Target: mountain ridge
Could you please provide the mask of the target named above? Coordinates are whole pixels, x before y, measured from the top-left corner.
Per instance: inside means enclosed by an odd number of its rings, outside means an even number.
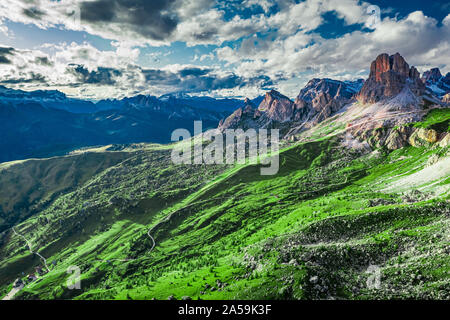
[[[415,129],[403,129],[404,134],[399,134],[395,128],[413,122],[419,122],[432,108],[443,108],[449,103],[429,89],[430,81],[442,81],[443,77],[434,69],[434,75],[428,73],[421,79],[420,74],[414,66],[410,67],[403,57],[398,53],[391,56],[385,53],[379,55],[371,64],[371,71],[367,80],[360,80],[343,82],[326,78],[310,80],[294,101],[275,91],[268,92],[265,99],[255,112],[250,109],[237,111],[219,124],[218,131],[223,131],[230,128],[280,128],[284,139],[295,141],[301,139],[302,133],[332,118],[346,126],[346,131],[354,140],[367,141],[378,146],[385,145],[391,149],[400,148],[411,142],[410,136],[415,137]],[[376,131],[382,127],[387,129],[382,138]],[[439,136],[440,132],[435,132],[432,136]]]
[[[68,156],[0,164],[0,237],[0,296],[17,299],[184,299],[259,299],[450,299],[448,232],[450,224],[450,156],[450,109],[443,106],[437,97],[426,92],[420,97],[406,78],[406,64],[396,63],[398,71],[381,72],[366,88],[369,98],[381,98],[371,105],[356,100],[358,83],[313,79],[294,101],[276,91],[267,92],[260,103],[247,99],[231,116],[220,122],[219,128],[280,128],[283,134],[278,153],[280,167],[277,174],[265,177],[260,174],[263,164],[195,165],[173,164],[171,152],[186,142],[162,145],[144,143],[85,149]],[[139,97],[125,109],[99,113],[97,122],[118,123],[109,129],[119,130],[132,119],[153,123],[156,110],[163,105],[152,103],[153,98]],[[82,273],[81,290],[70,290],[67,286],[67,269],[77,265]],[[380,287],[369,286],[374,270],[380,273]],[[19,109],[49,111],[38,104],[24,104]],[[33,252],[37,252],[46,259],[48,270]],[[37,123],[31,132],[38,132],[46,127]],[[204,140],[195,138],[191,142],[203,146]],[[376,93],[387,92],[387,97],[371,94],[373,87]],[[12,115],[17,111],[12,105],[8,107]],[[25,283],[17,290],[14,285]],[[400,88],[400,93],[389,96]]]

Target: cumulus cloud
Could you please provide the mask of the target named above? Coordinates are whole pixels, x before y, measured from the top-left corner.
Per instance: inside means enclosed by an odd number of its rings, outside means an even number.
[[[77,80],[81,84],[93,84],[108,85],[112,85],[116,84],[116,78],[120,77],[122,74],[120,70],[110,68],[98,67],[97,70],[91,71],[80,65],[68,65],[67,71],[75,76]]]
[[[194,21],[200,16],[209,10],[215,2],[214,0],[111,0],[10,0],[0,2],[0,19],[5,19],[26,24],[33,24],[40,28],[45,29],[62,26],[68,30],[84,31],[108,39],[132,43],[136,45],[141,44],[160,45],[167,44],[173,41],[180,40],[184,33],[182,32],[187,25],[179,25],[189,20]],[[204,31],[192,35],[192,37],[207,37]],[[213,25],[209,25],[210,30]]]
[[[164,45],[174,41],[183,41],[190,45],[203,44],[219,44],[276,28],[279,34],[286,35],[298,30],[309,31],[318,27],[323,21],[322,13],[330,11],[334,11],[349,24],[361,22],[366,4],[360,5],[358,0],[324,0],[320,1],[308,0],[300,2],[286,0],[274,2],[269,0],[259,1],[248,0],[239,3],[240,7],[262,7],[267,14],[256,14],[243,19],[238,13],[230,19],[225,17],[226,10],[221,9],[220,3],[213,0],[64,0],[57,1],[45,0],[11,0],[6,3],[0,3],[0,19],[5,18],[17,22],[36,25],[41,28],[55,27],[61,25],[68,29],[85,31],[110,39],[138,44]],[[280,10],[272,15],[267,12],[276,4]]]
[[[45,75],[49,73],[49,65],[45,64],[47,57],[43,52],[38,51],[20,50],[8,47],[0,47],[0,83],[3,84],[22,85],[26,84],[30,85],[33,84],[37,84],[41,87],[46,85],[48,80]]]
[[[11,48],[0,48],[0,57],[7,56],[11,61],[0,66],[0,83],[13,87],[29,90],[40,89],[44,86],[48,89],[58,89],[69,95],[97,100],[114,97],[118,98],[140,94],[162,95],[168,92],[212,93],[216,91],[237,89],[245,87],[256,87],[260,88],[272,84],[271,80],[266,76],[251,77],[239,76],[229,71],[224,71],[216,67],[201,67],[193,65],[172,64],[161,68],[143,68],[136,63],[140,50],[124,47],[116,44],[115,50],[107,51],[101,51],[86,43],[80,45],[74,43],[59,45],[44,45],[45,49],[52,51],[51,55],[38,50],[19,50]]]
[[[166,91],[184,91],[193,93],[206,92],[211,92],[219,90],[232,89],[236,89],[248,86],[252,86],[260,88],[272,84],[271,80],[265,76],[254,77],[250,78],[238,76],[231,72],[224,72],[218,69],[206,68],[189,65],[172,65],[161,69],[144,69],[143,73],[147,82],[151,85],[162,87],[166,87]]]
[[[392,53],[399,52],[421,71],[434,66],[441,67],[444,73],[450,71],[450,14],[442,22],[426,16],[421,11],[413,12],[403,18],[384,17],[374,30],[365,29],[370,3],[358,0],[260,0],[228,1],[202,0],[10,0],[0,2],[0,19],[35,25],[45,30],[52,27],[83,31],[111,40],[113,50],[100,50],[89,44],[50,44],[38,50],[16,50],[8,47],[0,48],[1,82],[30,87],[37,86],[60,87],[69,94],[92,97],[113,97],[145,93],[156,94],[177,91],[213,93],[229,95],[259,95],[261,88],[273,86],[288,95],[295,96],[303,83],[314,77],[331,77],[339,79],[348,79],[365,76],[372,60],[382,52]],[[197,51],[192,63],[208,62],[208,67],[176,64],[172,59],[170,65],[158,68],[140,66],[140,56],[146,45],[155,46],[169,45],[178,40],[190,46],[213,45],[211,51]],[[331,12],[347,26],[359,26],[358,30],[341,35],[337,38],[324,38],[318,31],[325,21],[325,14]],[[148,54],[159,64],[162,53]]]
[[[354,31],[335,39],[324,39],[318,34],[298,31],[294,34],[286,37],[268,41],[261,41],[252,37],[242,42],[239,48],[224,47],[216,50],[218,58],[234,66],[237,74],[256,76],[264,74],[269,75],[272,79],[281,78],[289,79],[301,77],[305,83],[312,75],[316,77],[331,77],[343,79],[358,76],[367,71],[370,63],[377,55],[383,52],[393,53],[399,52],[406,58],[409,63],[417,66],[423,70],[428,67],[437,65],[442,67],[445,71],[449,71],[450,61],[450,15],[445,18],[441,27],[435,19],[426,16],[420,11],[416,11],[402,19],[392,18],[385,18],[373,32]],[[295,91],[288,94],[295,95]]]
[[[0,48],[0,64],[11,64],[11,60],[7,57],[10,56],[15,53],[13,48],[1,47]]]
[[[81,20],[96,25],[94,24],[107,27],[114,24],[127,26],[132,31],[152,40],[164,40],[169,37],[176,28],[178,22],[178,18],[173,12],[173,6],[176,0],[154,0],[150,1],[144,0],[96,0],[81,2],[80,6],[81,14]]]

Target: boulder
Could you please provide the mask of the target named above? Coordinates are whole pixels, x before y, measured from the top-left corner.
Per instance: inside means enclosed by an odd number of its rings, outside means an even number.
[[[445,95],[444,95],[442,99],[442,102],[446,104],[446,105],[450,105],[450,93],[449,93]]]
[[[409,138],[408,141],[412,146],[417,147],[428,147],[437,142],[438,138],[438,134],[435,130],[431,129],[420,128],[416,130],[415,130]]]

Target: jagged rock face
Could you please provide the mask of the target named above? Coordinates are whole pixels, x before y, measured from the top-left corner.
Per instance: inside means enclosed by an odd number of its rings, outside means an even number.
[[[312,110],[315,115],[314,123],[319,123],[323,121],[339,110],[343,106],[342,99],[332,97],[329,93],[320,92],[316,97],[312,100],[311,105]]]
[[[240,128],[245,130],[251,128],[257,129],[270,127],[274,122],[279,123],[287,122],[293,120],[295,108],[294,102],[285,96],[274,90],[266,93],[265,97],[257,108],[249,99],[245,99],[245,105],[237,110],[230,116],[219,124],[218,130],[223,131],[227,129],[235,129]]]
[[[344,82],[328,79],[313,79],[301,90],[295,101],[296,111],[296,116],[295,120],[306,120],[314,118],[314,122],[318,123],[324,120],[341,109],[345,104],[350,103],[353,97],[359,90],[363,84],[363,80],[359,80],[354,82]]]
[[[353,97],[360,89],[363,84],[363,79],[352,82],[345,82],[328,79],[313,79],[302,89],[294,102],[287,97],[274,90],[267,92],[263,100],[257,108],[247,100],[245,107],[239,109],[228,118],[220,123],[219,130],[224,130],[230,128],[267,128],[273,126],[285,128],[291,126],[295,128],[295,125],[307,121],[312,125],[316,124],[325,120],[337,112],[345,105],[353,101]]]
[[[258,110],[265,113],[265,114],[268,119],[280,122],[285,122],[293,119],[294,111],[294,103],[290,99],[276,91],[272,90],[266,94],[264,99],[259,106]]]
[[[232,129],[241,128],[245,130],[249,128],[252,128],[256,126],[255,120],[260,117],[260,112],[257,110],[255,105],[246,97],[244,104],[244,106],[238,109],[231,115],[227,118],[219,123],[218,129],[221,131],[228,129]]]
[[[447,96],[450,94],[450,73],[447,73],[445,77],[442,77],[437,81],[436,86],[441,90],[442,90],[440,95],[445,97],[446,94]],[[448,97],[447,98],[447,103],[450,102]]]
[[[424,83],[430,82],[434,83],[438,81],[442,78],[442,75],[439,68],[434,68],[430,70],[423,73],[422,80]]]
[[[387,54],[382,54],[375,59],[372,63],[369,77],[358,95],[358,100],[365,104],[368,103],[375,103],[384,99],[393,97],[399,94],[407,84],[412,92],[418,96],[423,94],[425,87],[423,83],[420,79],[420,75],[415,67],[409,67],[409,66],[401,55],[397,53],[397,54],[390,56]]]
[[[330,79],[318,79],[316,78],[309,81],[307,85],[301,90],[296,100],[302,100],[310,102],[316,97],[319,92],[327,93],[334,98],[341,98],[350,99],[360,89],[363,84],[363,80],[358,80],[354,82],[346,82],[338,81]]]
[[[450,73],[447,73],[445,77],[441,78],[441,82],[449,89],[450,89]]]
[[[396,150],[405,147],[407,144],[408,133],[410,135],[409,128],[405,127],[400,127],[399,129],[395,129],[391,131],[391,132],[384,143],[388,150]]]
[[[450,92],[450,72],[444,78],[438,68],[434,68],[430,70],[423,73],[422,82],[426,85],[427,89],[433,93],[437,96],[442,98],[443,97]]]
[[[293,120],[295,103],[285,96],[274,90],[266,93],[265,97],[257,108],[249,99],[245,99],[245,105],[241,108],[237,109],[233,114],[219,124],[218,130],[223,131],[227,129],[235,129],[240,128],[245,130],[251,128],[257,129],[270,127],[274,122],[281,123]]]

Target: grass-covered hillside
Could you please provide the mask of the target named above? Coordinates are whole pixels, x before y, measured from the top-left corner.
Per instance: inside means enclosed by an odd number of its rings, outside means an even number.
[[[26,191],[1,190],[3,212],[25,212],[15,215],[15,229],[5,229],[0,236],[0,296],[6,296],[16,278],[24,278],[44,262],[37,255],[31,253],[24,238],[33,246],[31,250],[45,256],[49,271],[28,284],[15,295],[16,299],[159,299],[190,297],[194,299],[295,299],[450,298],[450,160],[448,147],[433,146],[420,148],[409,146],[389,153],[383,148],[373,150],[348,148],[340,135],[293,144],[280,151],[280,172],[274,176],[261,176],[259,165],[221,166],[173,165],[170,158],[171,146],[141,145],[132,148],[110,149],[68,157],[11,164],[0,171],[0,179],[18,188],[13,176],[41,182],[30,183]],[[82,272],[80,290],[68,290],[66,283],[70,275],[65,271],[71,266],[79,266]],[[68,179],[71,164],[80,168],[77,179]],[[32,204],[37,210],[14,211],[21,203]],[[372,286],[374,274],[379,275],[379,286]],[[96,162],[95,169],[82,160]],[[3,217],[2,226],[8,223]]]

